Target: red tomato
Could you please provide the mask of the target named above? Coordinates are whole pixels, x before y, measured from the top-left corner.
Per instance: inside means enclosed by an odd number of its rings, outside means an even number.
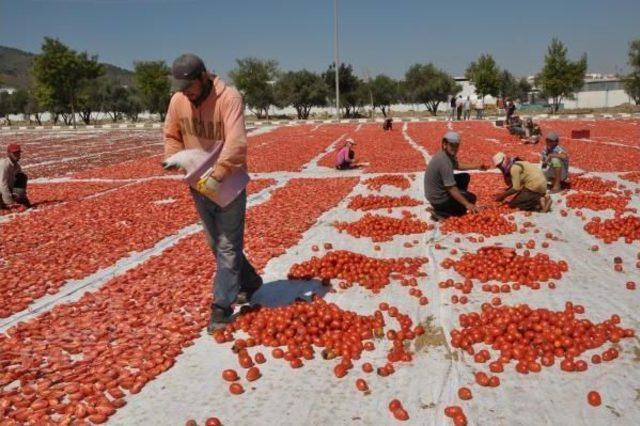
[[[587,396],[588,403],[593,406],[597,406],[601,405],[601,398],[600,394],[596,391],[590,391]]]

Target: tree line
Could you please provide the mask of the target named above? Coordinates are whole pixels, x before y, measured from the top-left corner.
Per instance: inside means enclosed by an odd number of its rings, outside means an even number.
[[[128,84],[106,76],[97,56],[72,50],[57,39],[44,38],[41,54],[37,55],[30,71],[32,83],[28,89],[16,91],[12,94],[0,93],[0,117],[10,114],[23,114],[27,120],[34,119],[38,124],[42,124],[42,112],[49,112],[54,123],[71,124],[76,116],[89,125],[94,112],[104,112],[114,123],[126,118],[135,122],[142,111],[160,115],[162,121],[170,98],[170,67],[163,61],[134,61],[133,83]],[[304,69],[296,71],[281,71],[276,60],[250,57],[236,60],[236,66],[229,74],[233,83],[243,94],[246,106],[259,118],[268,118],[271,107],[294,107],[298,119],[307,119],[313,107],[325,107],[335,104],[335,65],[331,64],[323,73],[317,73]],[[361,78],[355,74],[351,64],[340,63],[338,71],[341,117],[359,117],[367,105],[387,116],[391,105],[399,103],[423,104],[432,115],[436,115],[440,104],[447,101],[461,91],[461,87],[452,76],[432,63],[420,63],[410,66],[401,81],[382,74],[373,77]],[[535,84],[541,95],[550,101],[551,111],[557,112],[563,100],[571,96],[582,88],[587,67],[586,55],[575,61],[569,60],[567,47],[559,39],[553,39],[547,49],[542,69],[535,77]],[[483,54],[467,67],[465,75],[475,86],[478,96],[507,97],[525,102],[532,88],[526,78],[517,78],[506,69],[501,69],[490,54]],[[640,104],[640,39],[629,44],[629,64],[632,72],[623,78],[625,90],[636,104]]]

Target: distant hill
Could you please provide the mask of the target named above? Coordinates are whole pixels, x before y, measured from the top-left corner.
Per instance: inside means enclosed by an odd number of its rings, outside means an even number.
[[[0,46],[0,79],[1,83],[0,86],[18,88],[26,88],[30,82],[29,70],[32,65],[35,54],[18,49],[4,46]],[[111,77],[117,78],[124,84],[129,84],[132,82],[133,72],[110,64],[103,64],[105,68],[105,75]]]

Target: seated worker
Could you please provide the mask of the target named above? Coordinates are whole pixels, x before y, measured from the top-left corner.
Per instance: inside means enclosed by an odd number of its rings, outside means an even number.
[[[551,186],[551,193],[556,193],[560,191],[563,185],[565,185],[568,178],[569,166],[569,157],[567,151],[559,145],[559,137],[556,132],[550,131],[545,138],[546,144],[546,148],[541,152],[542,162],[542,169],[546,169],[545,175]]]
[[[476,214],[479,210],[475,205],[476,199],[475,194],[468,191],[471,176],[467,173],[454,174],[454,170],[486,170],[487,166],[475,164],[466,164],[458,162],[457,155],[461,139],[459,133],[448,131],[442,139],[442,150],[433,156],[429,162],[424,177],[425,196],[431,205],[433,210],[432,219],[438,220],[454,216],[462,216],[469,211]]]
[[[540,141],[541,129],[539,125],[534,123],[531,117],[528,117],[525,122],[524,128],[525,134],[524,133],[525,138],[524,143],[527,144],[536,144]]]
[[[357,144],[351,139],[348,139],[345,144],[338,152],[336,156],[336,169],[340,170],[349,169],[357,167],[355,163],[355,154],[351,147]]]
[[[19,145],[13,143],[8,145],[7,150],[7,157],[0,160],[0,208],[9,208],[14,202],[30,208],[31,204],[27,196],[27,176],[22,170],[19,164],[21,156],[21,149]]]
[[[393,120],[391,117],[387,117],[384,121],[383,126],[383,130],[388,131],[392,130],[392,124]]]
[[[525,135],[525,130],[522,121],[519,116],[515,115],[509,118],[506,123],[506,127],[511,135],[516,135],[521,137]]]
[[[515,208],[526,211],[534,211],[547,212],[551,209],[552,200],[547,194],[547,188],[546,179],[542,171],[535,165],[529,162],[520,160],[519,158],[509,158],[504,153],[500,152],[493,156],[493,165],[500,170],[508,185],[507,189],[495,195],[494,199],[500,203],[510,196],[515,195],[508,203],[511,208]]]

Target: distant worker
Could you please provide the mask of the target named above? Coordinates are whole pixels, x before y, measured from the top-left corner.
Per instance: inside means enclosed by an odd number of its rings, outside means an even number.
[[[484,104],[483,97],[479,96],[474,105],[476,113],[476,119],[481,119],[483,118]]]
[[[457,119],[459,122],[462,118],[462,114],[464,106],[464,101],[461,95],[459,95],[456,101],[456,111]]]
[[[516,111],[516,106],[513,101],[507,98],[505,107],[506,113],[506,120],[508,124],[511,118],[515,113]]]
[[[454,96],[452,96],[450,100],[450,106],[451,110],[450,113],[450,121],[454,121],[456,116],[456,97]]]
[[[512,208],[527,211],[549,212],[552,203],[551,199],[547,194],[547,184],[545,175],[536,165],[518,158],[509,158],[504,153],[500,152],[493,156],[493,165],[501,171],[507,185],[507,189],[495,195],[494,199],[500,203],[509,197],[514,196],[507,204]]]
[[[387,131],[391,131],[393,126],[393,119],[390,117],[386,117],[383,123],[383,130]]]
[[[506,127],[510,134],[518,136],[522,138],[525,134],[524,124],[518,115],[513,115],[506,121]]]
[[[27,196],[27,176],[22,170],[19,163],[21,156],[21,148],[19,144],[12,143],[7,146],[7,157],[0,159],[0,208],[5,209],[10,207],[15,203],[20,204],[27,208],[31,208],[32,206]]]
[[[559,145],[559,137],[556,132],[552,131],[547,134],[545,139],[546,143],[546,148],[541,152],[542,162],[542,168],[546,170],[545,174],[547,179],[551,185],[551,193],[558,193],[567,182],[569,171],[569,157],[567,152],[563,147]]]
[[[468,190],[471,176],[467,173],[460,173],[454,174],[454,170],[487,170],[486,166],[479,164],[463,164],[456,159],[461,140],[459,133],[450,131],[446,133],[442,139],[442,150],[435,154],[429,162],[424,177],[424,185],[425,195],[433,210],[432,217],[435,221],[454,216],[461,216],[469,212],[475,213],[479,211],[475,205],[477,197]]]
[[[464,120],[468,120],[470,119],[471,111],[471,105],[470,96],[467,96],[466,100],[464,100],[463,108]]]
[[[336,159],[336,169],[340,170],[351,169],[357,167],[355,160],[355,153],[352,148],[356,143],[351,139],[347,139],[347,140],[343,147],[337,152]]]
[[[528,117],[525,121],[524,130],[525,132],[524,137],[525,135],[524,144],[536,144],[539,142],[541,134],[541,129],[539,125],[534,123],[532,118]]]

